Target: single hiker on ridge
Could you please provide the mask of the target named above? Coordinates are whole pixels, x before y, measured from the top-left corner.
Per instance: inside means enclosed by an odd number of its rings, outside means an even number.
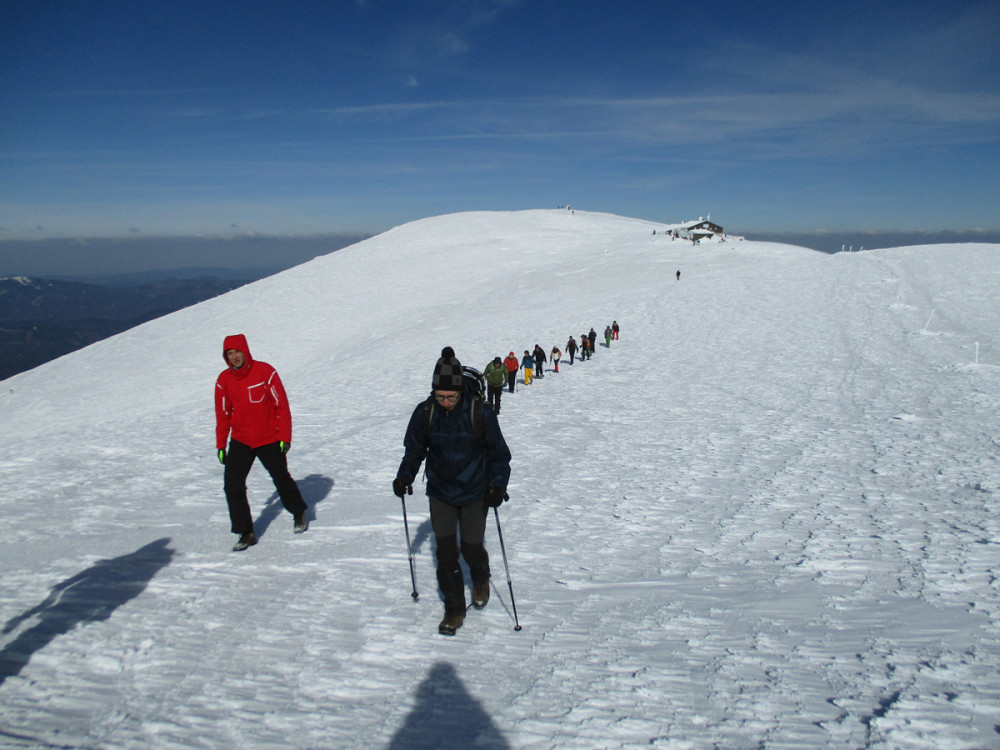
[[[217,378],[215,390],[216,447],[219,460],[224,466],[224,486],[231,522],[231,532],[241,535],[232,550],[241,551],[257,543],[252,516],[247,496],[246,479],[255,459],[259,459],[272,478],[282,504],[294,517],[293,530],[297,533],[305,532],[308,526],[306,518],[307,506],[287,467],[287,454],[291,446],[292,418],[285,390],[276,370],[268,363],[252,358],[244,334],[226,336],[223,343],[223,356],[228,366]]]
[[[512,394],[515,390],[516,374],[520,368],[520,364],[513,351],[510,351],[508,355],[504,360],[504,364],[507,370],[507,377],[508,391]]]
[[[469,566],[473,587],[472,604],[477,609],[485,608],[490,596],[490,571],[488,554],[483,544],[488,508],[498,508],[508,498],[506,490],[510,474],[510,452],[502,434],[495,412],[466,385],[462,367],[451,347],[445,347],[433,371],[431,396],[417,405],[410,419],[404,439],[405,452],[392,485],[394,494],[402,499],[413,490],[412,485],[425,458],[430,517],[437,548],[437,580],[444,602],[445,614],[439,625],[439,633],[452,636],[464,622],[466,611],[465,583],[459,560],[459,553]]]
[[[535,362],[533,357],[528,350],[524,350],[521,362],[521,367],[523,374],[523,381],[525,385],[531,385],[533,378],[534,366]]]
[[[502,362],[501,358],[497,356],[487,365],[483,372],[484,378],[487,384],[488,403],[493,408],[494,412],[498,414],[500,410],[501,397],[503,389],[507,379],[507,371]]]

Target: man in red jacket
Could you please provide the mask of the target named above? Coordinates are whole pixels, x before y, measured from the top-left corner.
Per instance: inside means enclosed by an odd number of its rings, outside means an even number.
[[[259,458],[273,480],[284,508],[294,515],[294,533],[303,533],[308,527],[306,519],[307,506],[287,467],[287,453],[290,448],[292,427],[291,414],[284,388],[276,370],[268,363],[252,359],[244,334],[229,335],[224,339],[223,354],[228,367],[218,377],[215,390],[216,431],[218,458],[224,465],[224,485],[231,521],[231,531],[241,536],[232,550],[241,551],[257,543],[246,488],[246,480],[255,458]],[[226,449],[227,437],[229,441],[228,453]]]
[[[520,367],[520,363],[512,350],[504,360],[504,365],[507,370],[507,380],[509,392],[512,393],[515,391],[515,383],[516,375]]]

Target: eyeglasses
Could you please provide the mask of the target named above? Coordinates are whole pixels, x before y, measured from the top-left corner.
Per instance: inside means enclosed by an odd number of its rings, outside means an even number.
[[[438,394],[434,394],[435,400],[440,403],[449,402],[457,402],[461,396],[460,392],[452,395]]]

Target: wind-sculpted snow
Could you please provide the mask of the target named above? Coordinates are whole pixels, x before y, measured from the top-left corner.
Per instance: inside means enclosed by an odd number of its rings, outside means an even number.
[[[695,246],[653,233],[656,223],[583,212],[532,211],[443,216],[416,222],[138,328],[2,383],[0,409],[9,445],[0,463],[3,585],[0,596],[0,747],[317,748],[342,747],[986,748],[1000,744],[1000,615],[997,415],[1000,411],[1000,246],[926,246],[827,256],[800,248],[747,241]],[[400,501],[390,492],[408,414],[428,390],[434,362],[445,344],[472,366],[539,344],[546,350],[616,318],[622,339],[503,397],[500,421],[514,456],[510,497],[499,511],[521,631],[517,632],[493,517],[486,537],[493,568],[493,599],[452,638],[439,637],[433,538],[422,493],[406,499],[420,600],[412,600]],[[296,536],[261,466],[248,483],[260,544],[234,555],[213,441],[212,384],[221,367],[223,335],[246,332],[254,355],[278,367],[290,396],[295,426],[290,465],[312,510],[309,532]]]

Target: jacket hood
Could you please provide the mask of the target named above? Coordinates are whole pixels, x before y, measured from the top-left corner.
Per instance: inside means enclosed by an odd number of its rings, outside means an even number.
[[[244,334],[226,335],[223,345],[223,358],[227,366],[230,366],[225,354],[227,350],[233,349],[241,351],[244,355],[248,364],[253,360]]]

